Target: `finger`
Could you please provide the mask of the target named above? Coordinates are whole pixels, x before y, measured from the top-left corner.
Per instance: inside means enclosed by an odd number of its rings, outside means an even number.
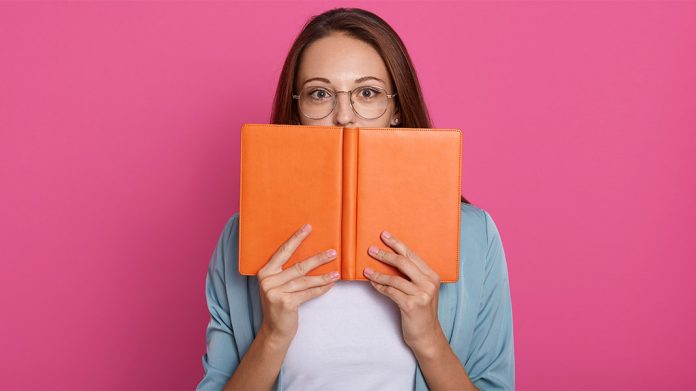
[[[432,277],[436,275],[436,272],[412,250],[403,242],[387,231],[383,231],[381,235],[383,240],[390,248],[394,249],[397,253],[405,256],[412,260],[416,265],[423,273]]]
[[[370,268],[365,268],[363,272],[366,277],[370,280],[377,283],[384,285],[391,286],[409,295],[414,294],[418,291],[418,287],[411,282],[404,279],[403,277],[399,276],[390,275],[374,271]]]
[[[266,278],[267,282],[265,283],[270,287],[274,287],[282,285],[289,281],[305,275],[317,267],[326,263],[333,261],[336,257],[336,253],[334,249],[331,249],[317,254],[301,262],[296,263],[292,266],[280,272]]]
[[[310,288],[322,286],[338,280],[341,275],[337,272],[331,272],[318,276],[304,276],[293,279],[276,288],[282,292],[296,292]]]
[[[402,255],[392,253],[381,249],[375,246],[370,246],[368,249],[368,253],[375,258],[383,262],[395,267],[405,274],[412,282],[419,283],[425,279],[424,273],[418,268],[412,260]]]
[[[298,306],[305,302],[318,296],[322,295],[327,292],[335,285],[335,281],[329,284],[317,287],[310,288],[305,290],[294,293],[292,293],[293,299],[291,299],[295,301],[295,305]]]
[[[406,308],[407,299],[407,295],[399,290],[391,286],[385,285],[380,284],[370,280],[371,285],[380,293],[390,298],[401,308]]]
[[[269,271],[271,272],[275,272],[282,269],[282,265],[287,262],[287,261],[295,251],[300,244],[309,234],[312,228],[310,224],[306,224],[296,230],[290,238],[286,242],[282,243],[266,264],[259,272],[259,274],[263,274]]]

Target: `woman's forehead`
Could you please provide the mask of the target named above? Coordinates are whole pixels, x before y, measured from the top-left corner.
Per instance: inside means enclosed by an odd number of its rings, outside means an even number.
[[[385,83],[381,83],[375,80],[369,80],[370,83],[391,87],[389,73],[379,53],[370,45],[357,39],[340,34],[333,34],[313,42],[305,49],[300,60],[296,83],[299,88],[307,80],[313,78],[321,78],[328,79],[330,83],[338,88],[355,84],[357,79],[367,76],[372,76],[385,81]]]

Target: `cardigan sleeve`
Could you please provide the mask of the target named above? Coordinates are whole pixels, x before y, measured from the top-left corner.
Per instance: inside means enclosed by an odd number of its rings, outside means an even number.
[[[483,209],[486,229],[487,244],[481,300],[472,339],[472,362],[468,374],[473,383],[481,390],[514,390],[515,386],[513,325],[511,299],[507,265],[500,235],[495,223],[489,214]]]
[[[237,222],[235,218],[231,218],[227,223],[220,236],[216,247],[211,258],[208,268],[205,286],[206,299],[210,317],[206,330],[206,351],[202,357],[202,361],[205,374],[203,378],[197,386],[195,390],[219,390],[223,388],[239,364],[240,360],[234,340],[230,311],[226,293],[225,272],[226,259],[231,252],[231,236],[233,227]]]

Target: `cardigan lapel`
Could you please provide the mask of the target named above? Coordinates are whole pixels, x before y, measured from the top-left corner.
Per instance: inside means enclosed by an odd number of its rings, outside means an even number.
[[[448,342],[451,342],[453,332],[453,328],[458,298],[457,292],[462,279],[460,275],[460,281],[449,283],[441,283],[439,288],[438,309],[438,318],[444,334]],[[429,389],[425,380],[419,364],[417,364],[415,375],[415,391],[424,391]]]
[[[260,296],[259,285],[257,276],[249,276],[247,280],[247,289],[249,300],[249,307],[254,333],[254,339],[256,336],[261,326],[263,319],[262,306],[260,302]],[[274,391],[282,391],[282,383],[284,371],[283,365],[281,365],[280,371],[271,390]]]
[[[260,296],[258,280],[257,276],[249,276],[247,282],[247,288],[250,300],[249,307],[250,308],[252,321],[254,333],[254,337],[256,336],[263,320],[262,315],[262,307],[260,303]]]

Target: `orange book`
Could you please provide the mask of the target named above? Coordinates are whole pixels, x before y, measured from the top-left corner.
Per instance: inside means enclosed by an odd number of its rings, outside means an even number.
[[[310,223],[313,229],[284,265],[283,270],[320,252],[333,248],[338,252],[335,259],[308,272],[309,277],[337,270],[343,280],[367,280],[362,270],[368,266],[378,272],[409,278],[398,269],[374,258],[367,251],[370,245],[395,253],[381,238],[380,233],[386,229],[422,258],[440,277],[442,282],[454,282],[458,280],[459,259],[462,132],[458,129],[380,128],[351,128],[324,126],[244,124],[241,131],[239,230],[239,272],[243,275],[256,275],[280,246],[303,224]]]

